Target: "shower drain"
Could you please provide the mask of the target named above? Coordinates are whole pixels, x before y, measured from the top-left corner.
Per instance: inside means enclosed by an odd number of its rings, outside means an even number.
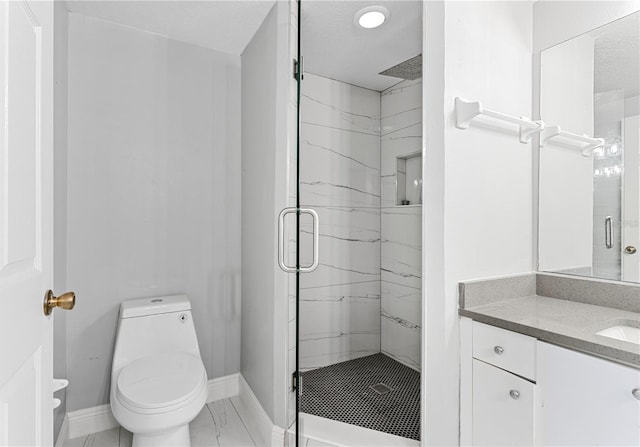
[[[393,391],[393,389],[387,385],[383,383],[380,383],[369,386],[369,388],[370,388],[376,392],[377,394],[382,395],[386,394],[392,391]]]

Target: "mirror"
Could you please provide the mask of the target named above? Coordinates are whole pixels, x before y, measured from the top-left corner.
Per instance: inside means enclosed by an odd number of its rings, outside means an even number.
[[[640,151],[640,11],[618,20],[545,50],[541,54],[541,82],[540,115],[547,126],[558,125],[565,132],[604,139],[602,146],[590,151],[587,143],[559,138],[546,139],[541,133],[539,193],[539,270],[634,282],[640,282]]]

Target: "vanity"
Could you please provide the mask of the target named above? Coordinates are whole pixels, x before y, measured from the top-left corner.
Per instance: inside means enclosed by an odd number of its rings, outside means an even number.
[[[640,286],[543,273],[460,283],[462,397],[461,406],[462,445],[640,445]]]
[[[628,285],[542,273],[460,283],[461,348],[461,437],[463,445],[640,445],[640,318],[640,285]],[[599,295],[609,302],[608,306],[596,305]]]
[[[511,277],[460,283],[460,301],[462,358],[461,411],[462,445],[640,445],[640,342],[637,338],[640,331],[640,286],[597,281],[592,279],[537,273]],[[605,297],[611,307],[596,305],[599,296]]]

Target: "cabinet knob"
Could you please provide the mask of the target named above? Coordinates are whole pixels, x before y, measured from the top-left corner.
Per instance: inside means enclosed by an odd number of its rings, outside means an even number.
[[[640,388],[637,388],[632,390],[632,395],[638,400],[640,400]]]
[[[504,351],[504,348],[500,346],[496,345],[493,349],[494,351],[497,355],[502,355]]]
[[[515,390],[510,390],[509,394],[511,398],[515,400],[519,399],[520,395],[519,391]]]

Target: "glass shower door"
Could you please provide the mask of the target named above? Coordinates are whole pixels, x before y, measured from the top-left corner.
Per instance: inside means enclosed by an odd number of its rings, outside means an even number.
[[[419,438],[422,292],[421,240],[422,234],[422,119],[421,44],[422,2],[414,1],[389,3],[388,22],[376,30],[361,28],[354,17],[370,6],[367,2],[321,1],[300,1],[300,47],[304,60],[304,75],[299,83],[298,176],[298,206],[315,210],[319,219],[299,213],[297,237],[298,266],[311,265],[318,255],[316,271],[297,274],[296,292],[298,399],[298,418],[304,437],[338,435],[338,424],[349,424],[352,434],[396,436],[412,439]]]

